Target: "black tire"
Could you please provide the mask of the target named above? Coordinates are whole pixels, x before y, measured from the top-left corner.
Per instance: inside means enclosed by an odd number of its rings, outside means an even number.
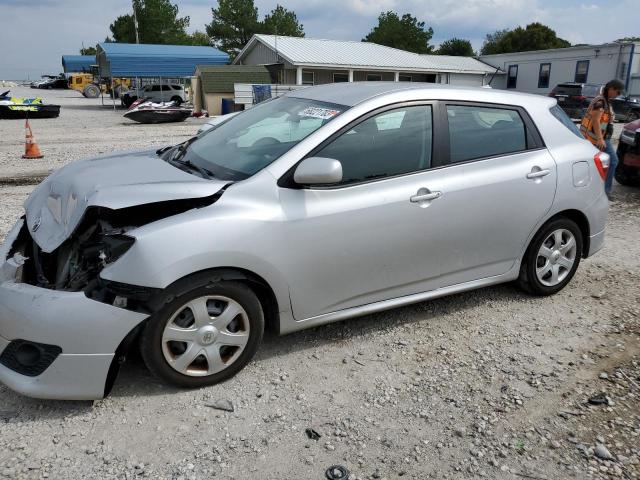
[[[82,93],[87,98],[97,98],[100,94],[100,90],[98,86],[93,84],[88,84],[90,85],[85,86]]]
[[[575,222],[567,218],[561,217],[552,220],[543,225],[536,234],[530,243],[521,264],[519,277],[516,282],[519,288],[530,294],[538,296],[545,296],[552,295],[560,291],[570,282],[578,267],[583,254],[583,238],[581,230]],[[538,258],[538,253],[544,241],[554,232],[562,229],[570,231],[573,235],[576,243],[575,258],[572,266],[562,281],[555,285],[549,286],[542,283],[539,279],[536,273]]]
[[[193,288],[178,296],[169,293],[164,307],[149,319],[142,333],[140,340],[140,350],[145,363],[152,373],[166,382],[179,387],[190,388],[199,388],[219,383],[232,377],[248,364],[258,349],[264,333],[264,315],[259,299],[252,290],[243,283],[228,281],[218,281],[203,286],[202,283],[195,284]],[[204,376],[190,376],[179,372],[170,365],[164,356],[162,338],[165,327],[174,314],[183,310],[186,303],[197,298],[214,295],[226,297],[235,301],[245,310],[249,325],[249,338],[244,348],[236,359],[223,370],[213,374]]]
[[[180,106],[183,102],[182,98],[181,98],[178,96],[172,96],[170,100],[176,104],[178,106]]]
[[[629,168],[622,164],[621,158],[614,174],[616,181],[622,185],[632,187],[640,187],[640,170],[636,169]]]
[[[629,122],[632,122],[636,120],[640,119],[640,111],[635,111],[635,110],[631,112],[630,112],[628,116]]]

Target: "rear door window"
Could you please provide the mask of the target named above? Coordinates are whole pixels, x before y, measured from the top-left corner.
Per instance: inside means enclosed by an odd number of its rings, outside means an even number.
[[[450,156],[450,163],[457,163],[482,158],[496,156],[527,150],[527,131],[524,123],[518,111],[514,109],[499,108],[469,105],[454,105],[448,104],[446,108],[449,132]]]

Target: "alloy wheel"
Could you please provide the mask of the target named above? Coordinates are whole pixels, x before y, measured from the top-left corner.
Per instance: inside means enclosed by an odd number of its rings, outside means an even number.
[[[550,233],[540,246],[536,259],[536,275],[539,281],[545,286],[552,287],[557,285],[564,281],[571,271],[576,261],[577,244],[574,236],[572,232],[566,229],[559,229]]]

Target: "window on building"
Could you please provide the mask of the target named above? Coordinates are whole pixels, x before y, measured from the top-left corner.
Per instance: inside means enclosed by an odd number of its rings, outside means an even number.
[[[582,61],[577,61],[574,82],[577,83],[587,83],[589,64],[589,60],[584,60]]]
[[[336,83],[340,83],[347,82],[349,81],[349,77],[348,73],[333,73],[333,82]]]
[[[404,74],[400,74],[399,77],[399,81],[402,82],[411,82],[412,80],[412,75]]]
[[[447,105],[447,114],[449,126],[450,146],[450,163],[457,163],[474,159],[501,155],[526,150],[527,146],[525,125],[517,111],[508,109],[488,107],[455,105]]]
[[[369,81],[382,81],[382,75],[380,74],[375,74],[369,73],[366,78],[368,82]]]
[[[303,71],[302,74],[302,85],[307,85],[311,86],[315,85],[315,72],[307,72]]]
[[[538,83],[538,88],[549,88],[550,79],[551,63],[541,63],[540,65]]]
[[[432,142],[432,116],[431,105],[417,105],[386,111],[362,121],[314,155],[340,160],[343,170],[343,184],[357,183],[380,179],[426,169],[431,166]]]
[[[508,68],[507,88],[509,89],[516,88],[517,82],[518,69],[518,65],[510,65]]]

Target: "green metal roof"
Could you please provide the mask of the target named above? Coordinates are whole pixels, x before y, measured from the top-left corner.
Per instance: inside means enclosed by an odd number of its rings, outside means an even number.
[[[209,65],[204,65],[196,67],[196,75],[200,77],[202,91],[206,94],[217,93],[229,93],[234,92],[234,83],[263,84],[271,84],[271,77],[266,67],[262,66],[226,65],[213,66]]]

